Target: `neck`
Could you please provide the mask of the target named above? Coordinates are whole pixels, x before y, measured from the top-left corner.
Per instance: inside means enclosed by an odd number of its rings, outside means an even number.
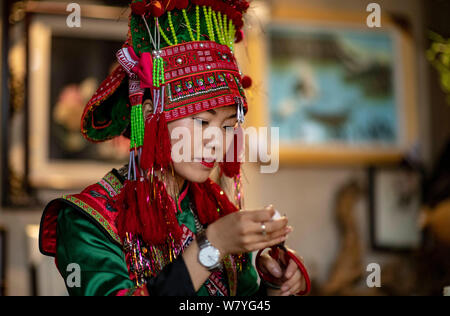
[[[157,175],[159,179],[165,182],[168,194],[175,200],[177,199],[181,189],[184,183],[185,179],[176,173],[174,171],[173,175],[171,171],[165,172],[163,176],[160,171],[156,171],[156,175]]]

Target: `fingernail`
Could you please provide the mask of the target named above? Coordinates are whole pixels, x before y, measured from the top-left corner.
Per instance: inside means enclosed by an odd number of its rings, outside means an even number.
[[[282,272],[277,268],[273,268],[273,273],[275,274],[279,274]]]
[[[286,286],[282,286],[281,289],[282,292],[286,292],[288,289],[288,287]]]

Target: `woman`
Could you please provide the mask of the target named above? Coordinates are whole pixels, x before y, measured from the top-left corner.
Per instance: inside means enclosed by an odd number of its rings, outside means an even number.
[[[40,248],[42,253],[56,257],[56,263],[71,295],[295,295],[305,286],[301,271],[293,261],[286,262],[283,270],[279,262],[265,254],[256,262],[260,270],[274,277],[275,282],[258,285],[256,272],[252,264],[251,252],[283,243],[292,230],[285,217],[274,219],[275,211],[272,205],[262,210],[240,211],[240,164],[237,158],[236,138],[230,143],[227,132],[238,131],[248,108],[242,81],[233,52],[235,39],[239,40],[243,14],[248,8],[248,3],[242,0],[224,1],[153,1],[133,0],[128,42],[117,54],[120,65],[103,83],[87,106],[82,119],[82,132],[88,140],[98,142],[129,133],[131,145],[129,164],[120,170],[113,170],[100,181],[79,194],[66,196],[50,203],[44,212],[40,231]],[[221,173],[235,180],[237,200],[233,204],[222,189],[209,178],[215,165],[220,165]],[[191,154],[182,161],[175,160],[172,149],[176,145],[174,130],[185,130],[192,140],[183,145]],[[198,127],[222,129],[222,142],[212,139],[195,140],[194,128]],[[216,163],[214,159],[225,156],[230,148],[236,149],[232,160]],[[72,269],[78,269],[81,277],[77,279]]]

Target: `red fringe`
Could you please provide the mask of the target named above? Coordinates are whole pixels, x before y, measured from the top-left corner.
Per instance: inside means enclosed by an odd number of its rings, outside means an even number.
[[[141,164],[141,168],[145,170],[149,170],[154,164],[156,157],[157,132],[157,123],[158,119],[157,115],[152,114],[150,118],[146,121],[143,150],[140,163]]]
[[[199,219],[202,224],[209,224],[215,221],[221,217],[237,211],[239,210],[230,201],[219,185],[215,183],[210,179],[209,179],[203,183],[191,183],[190,187],[197,209]],[[217,210],[219,207],[219,213]]]
[[[182,230],[178,223],[176,216],[177,210],[173,201],[167,192],[165,185],[158,178],[154,178],[153,184],[147,179],[140,181],[132,181],[126,180],[124,186],[115,203],[115,207],[118,209],[119,213],[116,219],[116,223],[120,237],[124,239],[128,231],[141,236],[143,241],[151,245],[165,245],[168,241],[169,234],[171,234],[177,247],[181,244]],[[200,222],[203,224],[210,224],[221,217],[239,210],[228,199],[226,195],[219,186],[209,178],[205,183],[191,183],[190,188],[197,210]],[[153,189],[155,189],[156,195],[151,199]]]
[[[157,142],[158,146],[156,149],[156,164],[161,168],[165,168],[169,166],[172,160],[171,157],[171,141],[169,133],[166,119],[164,113],[159,114],[159,118],[157,134]]]
[[[221,173],[225,174],[228,177],[232,178],[236,176],[240,173],[241,166],[241,162],[238,161],[238,153],[240,153],[242,149],[243,148],[238,148],[238,137],[242,137],[242,135],[240,134],[235,134],[234,137],[233,142],[231,146],[233,146],[233,160],[231,161],[227,161],[226,158],[226,154],[225,156],[223,162],[219,163],[219,166],[221,170]]]
[[[127,232],[138,232],[140,225],[140,220],[137,213],[137,207],[136,182],[132,181],[126,180],[123,188],[115,204],[115,206],[119,213],[116,219],[116,223],[119,235],[121,238],[125,238]]]

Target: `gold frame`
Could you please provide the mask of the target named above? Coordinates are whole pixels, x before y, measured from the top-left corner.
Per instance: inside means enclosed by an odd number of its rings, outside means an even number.
[[[49,145],[49,133],[50,125],[48,113],[49,113],[50,91],[49,87],[50,81],[51,42],[52,34],[68,36],[76,36],[121,40],[125,41],[128,28],[127,20],[118,21],[113,19],[101,19],[83,18],[82,28],[69,28],[65,25],[66,15],[57,14],[59,11],[49,15],[41,14],[43,10],[36,9],[32,17],[29,29],[29,57],[30,62],[29,87],[28,91],[29,95],[30,122],[29,145],[30,154],[29,158],[30,168],[29,180],[31,185],[35,187],[66,190],[68,189],[83,188],[88,185],[96,182],[117,165],[98,162],[87,161],[69,162],[56,160],[51,162],[47,156]]]
[[[401,147],[387,148],[379,148],[372,146],[357,148],[343,145],[309,146],[296,146],[280,144],[280,164],[285,165],[349,165],[388,164],[400,161],[407,151],[418,138],[416,76],[414,44],[411,34],[401,28],[389,17],[385,14],[382,18],[382,29],[395,32],[397,48],[402,63],[399,67],[402,78],[395,78],[399,85],[401,114],[399,116],[402,133],[401,137],[402,141]],[[252,26],[247,32],[245,46],[238,48],[238,57],[242,60],[250,60],[243,67],[245,73],[250,75],[254,80],[254,85],[260,91],[266,91],[267,79],[268,47],[267,40],[260,27],[254,27],[260,25],[264,26],[270,23],[304,23],[310,25],[338,25],[358,28],[365,27],[367,15],[359,12],[318,9],[293,4],[288,7],[275,2],[270,6],[261,2],[256,2],[254,8],[256,15],[248,21]],[[250,108],[256,109],[249,112],[247,121],[248,125],[257,127],[268,126],[269,118],[267,102],[264,93],[249,92]]]

